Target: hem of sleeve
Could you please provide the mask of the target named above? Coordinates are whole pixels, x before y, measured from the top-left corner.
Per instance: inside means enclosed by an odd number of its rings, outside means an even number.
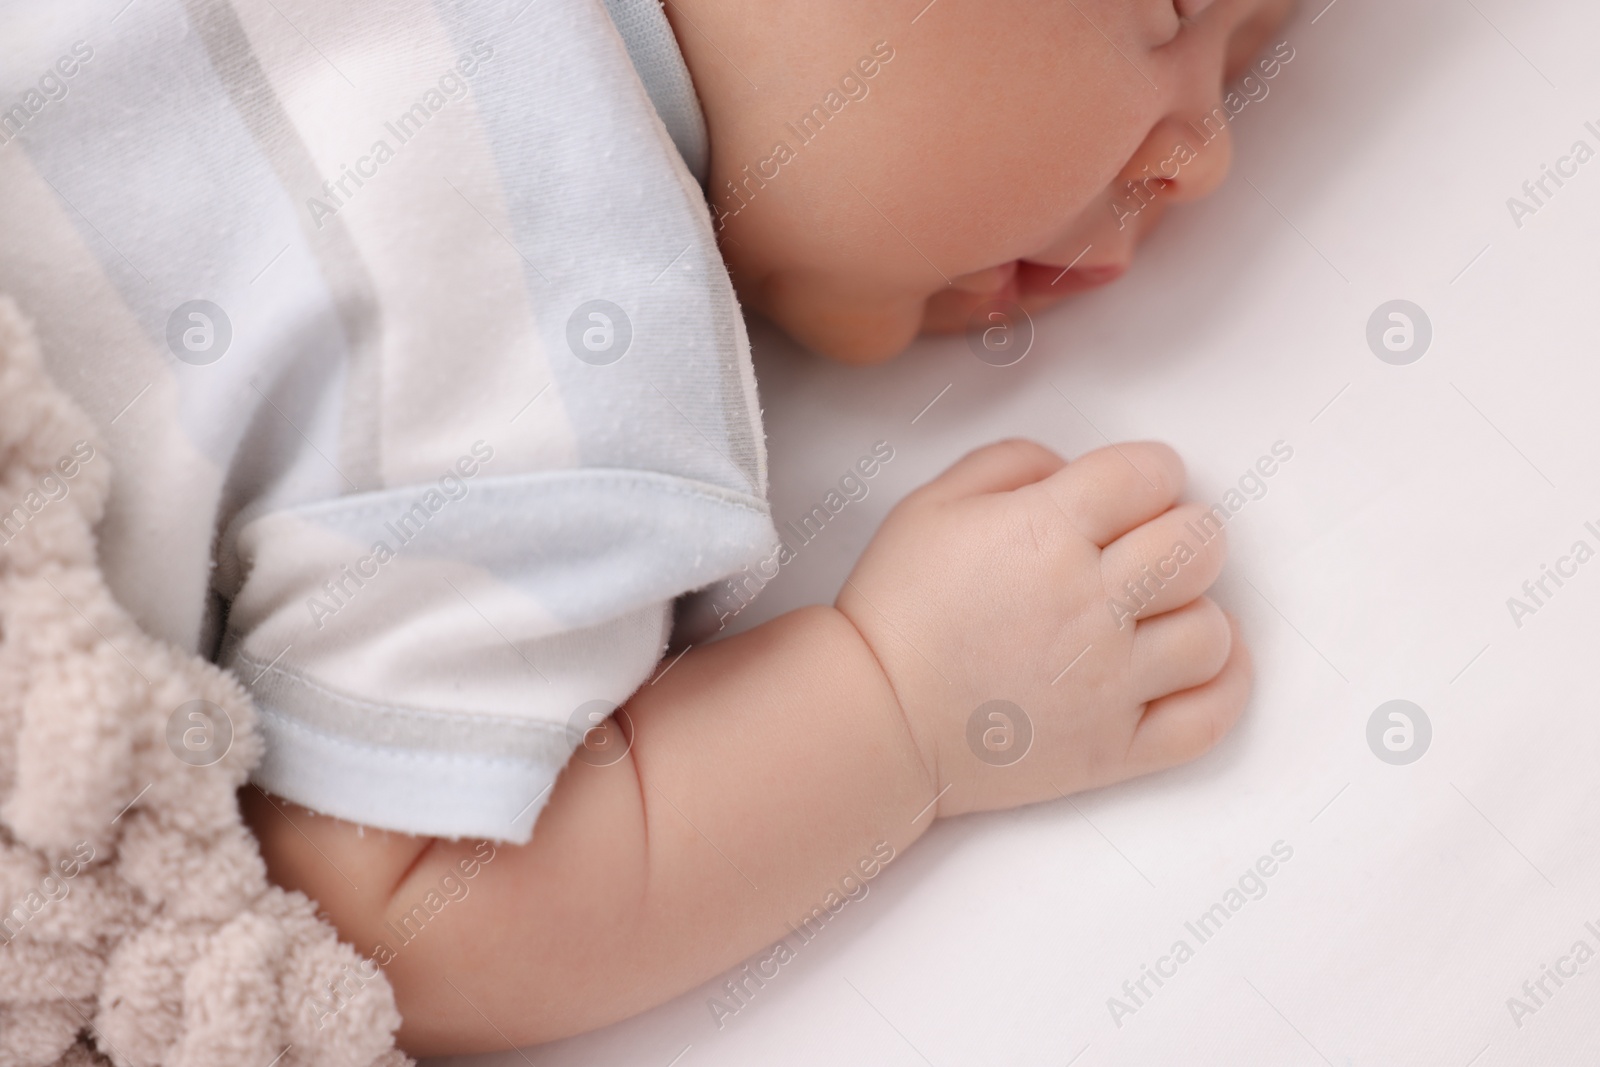
[[[552,764],[535,758],[493,757],[455,753],[425,752],[364,744],[314,730],[267,707],[258,707],[258,726],[265,743],[266,755],[250,779],[263,789],[318,812],[365,825],[408,834],[454,838],[485,838],[517,845],[526,843],[566,759]],[[539,724],[529,723],[530,731],[538,731]]]

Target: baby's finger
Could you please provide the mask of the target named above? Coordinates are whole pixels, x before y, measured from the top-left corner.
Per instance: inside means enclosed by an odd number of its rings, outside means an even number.
[[[1148,773],[1195,759],[1208,750],[1235,724],[1247,701],[1251,687],[1252,667],[1248,649],[1240,636],[1236,620],[1229,618],[1232,635],[1230,655],[1221,672],[1203,685],[1164,697],[1148,704],[1136,729],[1128,750],[1127,772],[1130,777]]]
[[[1137,528],[1105,548],[1101,558],[1102,573],[1118,619],[1124,622],[1131,616],[1143,619],[1183,606],[1203,594],[1215,581],[1226,559],[1226,538],[1223,528],[1206,506],[1186,503]]]
[[[1133,679],[1135,700],[1142,703],[1203,684],[1215,677],[1227,662],[1231,651],[1232,627],[1227,617],[1211,598],[1202,597],[1182,607],[1138,623],[1135,631],[1130,663]]]
[[[938,500],[951,500],[983,494],[1011,491],[1047,478],[1065,466],[1067,462],[1050,450],[1032,441],[1021,439],[1008,439],[979,448],[969,453],[916,493],[921,497]]]
[[[1166,511],[1181,494],[1187,476],[1182,461],[1170,446],[1154,442],[1136,442],[1102,448],[1076,459],[1041,484],[1082,534],[1102,547]]]

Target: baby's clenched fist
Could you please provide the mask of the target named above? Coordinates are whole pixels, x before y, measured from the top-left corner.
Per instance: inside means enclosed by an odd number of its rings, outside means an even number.
[[[909,732],[939,793],[938,815],[1010,807],[1100,786],[1190,760],[1208,749],[1237,720],[1248,694],[1251,667],[1236,626],[1204,593],[1216,579],[1227,552],[1220,518],[1196,504],[1175,505],[1186,478],[1181,460],[1169,447],[1151,442],[1112,446],[1067,463],[1040,445],[1014,439],[976,450],[895,507],[848,580],[835,606],[852,621],[879,661],[903,711]]]

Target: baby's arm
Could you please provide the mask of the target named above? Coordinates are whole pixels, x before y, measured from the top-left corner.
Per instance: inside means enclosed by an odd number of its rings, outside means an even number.
[[[530,1044],[584,1031],[638,1012],[735,964],[801,917],[881,841],[902,849],[932,821],[933,810],[912,821],[936,793],[881,670],[847,618],[833,608],[800,610],[738,636],[692,651],[626,705],[636,733],[628,756],[607,767],[571,760],[526,846],[498,846],[462,901],[450,904],[386,967],[403,1017],[402,1043],[415,1055]],[[275,880],[317,898],[345,937],[366,952],[377,942],[397,943],[382,924],[409,910],[475,849],[475,843],[424,839],[370,830],[296,809],[276,813],[256,794],[254,821]]]
[[[833,607],[808,608],[690,653],[627,703],[635,734],[628,755],[607,767],[571,760],[526,846],[502,846],[472,881],[470,895],[446,907],[386,965],[404,1020],[401,1041],[415,1055],[549,1041],[634,1014],[725,970],[781,936],[882,843],[902,850],[937,817],[1052,798],[1187,760],[1207,748],[1236,718],[1248,689],[1248,661],[1222,613],[1200,596],[1222,564],[1221,540],[1197,543],[1176,563],[1172,549],[1197,509],[1170,507],[1182,485],[1182,469],[1169,449],[1138,445],[1094,453],[1069,466],[1036,445],[1010,442],[978,451],[895,509]],[[249,808],[274,880],[316,898],[346,938],[365,951],[395,938],[383,926],[411,909],[477,846],[371,831],[256,796]],[[971,713],[993,698],[1022,706],[1033,736],[1028,754],[1008,766],[980,758],[969,742]],[[1112,607],[1113,596],[1138,615],[1137,624]]]

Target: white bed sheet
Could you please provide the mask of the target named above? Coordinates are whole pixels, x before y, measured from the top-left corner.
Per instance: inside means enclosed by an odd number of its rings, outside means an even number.
[[[774,1065],[1438,1064],[1444,1067],[1600,1062],[1600,957],[1534,1001],[1522,989],[1582,942],[1600,951],[1600,717],[1595,714],[1600,558],[1585,565],[1518,627],[1506,602],[1580,539],[1599,549],[1600,441],[1595,409],[1600,390],[1600,158],[1587,164],[1519,227],[1506,202],[1581,139],[1600,150],[1600,9],[1576,0],[1313,0],[1283,33],[1297,57],[1238,118],[1235,175],[1211,201],[1174,212],[1123,281],[1039,318],[1033,351],[1009,369],[979,363],[962,338],[923,342],[887,368],[850,371],[805,355],[769,328],[755,328],[779,521],[805,512],[876,439],[889,440],[897,457],[738,620],[742,627],[832,596],[891,503],[973,446],[1006,435],[1028,435],[1072,456],[1115,439],[1164,438],[1189,461],[1192,498],[1214,501],[1280,439],[1295,453],[1230,524],[1232,558],[1217,595],[1241,620],[1259,666],[1256,691],[1241,725],[1212,755],[1176,772],[1024,810],[939,823],[719,1029],[708,1006],[722,978],[634,1020],[531,1052],[538,1065]],[[1434,324],[1431,350],[1408,367],[1381,363],[1364,340],[1369,314],[1396,297],[1417,302]],[[1394,697],[1423,707],[1434,729],[1427,754],[1405,767],[1380,762],[1365,740],[1369,715]],[[1252,899],[1203,944],[1186,928],[1280,840],[1294,851]],[[1182,938],[1195,954],[1120,1020],[1107,1003]],[[525,1063],[514,1053],[459,1061],[485,1067]]]

